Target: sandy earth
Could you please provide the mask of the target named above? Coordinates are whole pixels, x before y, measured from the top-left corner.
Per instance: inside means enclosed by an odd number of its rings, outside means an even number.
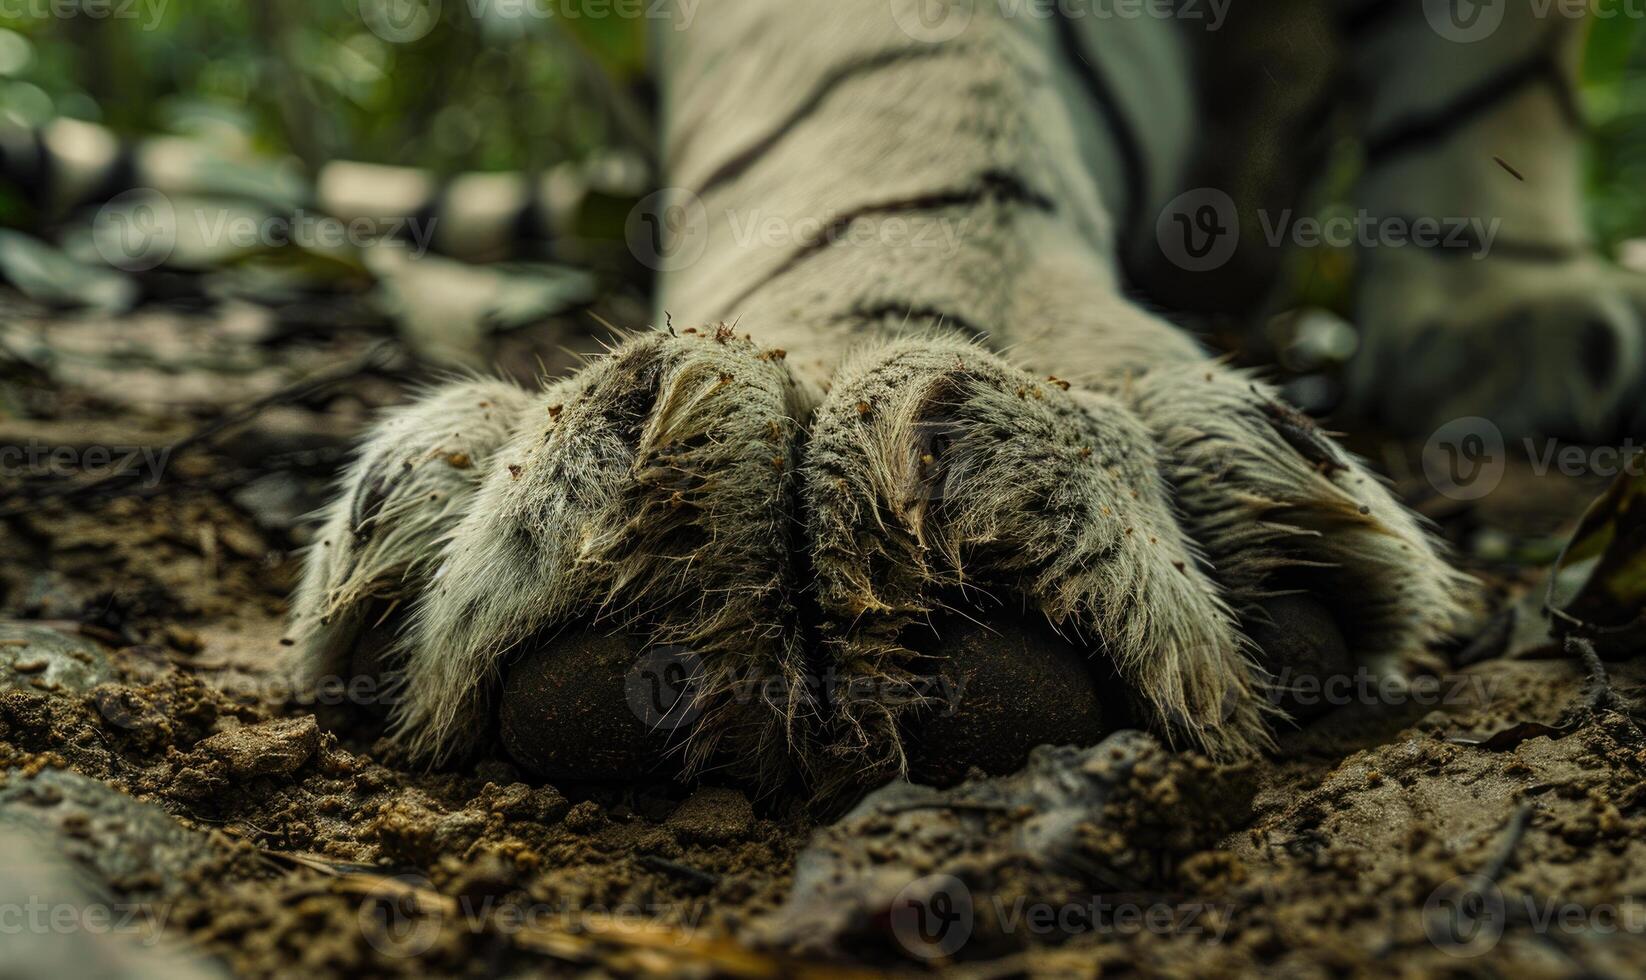
[[[1222,768],[1127,735],[1047,762],[1041,783],[882,790],[830,829],[811,801],[790,792],[752,800],[741,788],[714,784],[548,785],[495,756],[435,775],[400,767],[388,745],[328,704],[300,703],[274,670],[304,530],[298,517],[318,500],[351,435],[377,408],[403,397],[405,376],[393,367],[270,409],[165,463],[161,482],[125,481],[116,495],[61,490],[83,478],[37,473],[0,508],[0,856],[15,872],[0,890],[0,932],[30,899],[130,913],[118,928],[49,928],[40,963],[95,953],[138,968],[262,975],[411,974],[778,975],[945,968],[969,975],[1476,974],[1632,976],[1646,966],[1646,739],[1634,719],[1646,699],[1646,663],[1610,661],[1605,686],[1525,622],[1509,645],[1409,693],[1350,687],[1346,705],[1279,737],[1279,751],[1252,765]],[[6,380],[5,444],[165,447],[223,411],[362,354],[374,340],[369,329],[326,335],[243,310],[236,316],[159,315],[118,324],[23,315],[0,337],[10,349],[80,349]],[[1473,507],[1411,493],[1510,604],[1532,589],[1596,485],[1513,472],[1505,489]],[[142,370],[112,376],[99,339],[141,344]],[[1404,489],[1417,486],[1397,450],[1383,458]],[[518,336],[509,341],[524,356],[549,347]]]

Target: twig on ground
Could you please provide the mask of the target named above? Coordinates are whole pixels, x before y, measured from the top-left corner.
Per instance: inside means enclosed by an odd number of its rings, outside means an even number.
[[[1565,648],[1568,655],[1575,655],[1584,666],[1586,677],[1581,709],[1591,716],[1602,710],[1613,706],[1615,698],[1605,666],[1592,642],[1582,637],[1568,636],[1565,641]]]
[[[367,372],[388,370],[391,344],[380,341],[343,368],[302,379],[206,423],[164,449],[164,458],[170,460],[208,442],[219,433],[251,419],[268,408],[300,400]],[[125,465],[85,482],[76,483],[55,479],[40,485],[22,487],[13,492],[29,499],[27,503],[0,511],[0,519],[9,519],[32,512],[42,501],[50,499],[69,501],[102,495],[149,496],[162,492],[163,474],[150,486],[133,489],[114,486],[114,482],[127,474],[131,464],[129,459]]]
[[[1523,801],[1512,814],[1500,837],[1499,843],[1492,856],[1478,874],[1495,883],[1505,871],[1512,859],[1528,828],[1533,808],[1532,803]]]
[[[647,854],[638,856],[638,863],[647,868],[670,874],[706,888],[711,888],[718,884],[721,879],[718,875],[675,861],[656,855]]]

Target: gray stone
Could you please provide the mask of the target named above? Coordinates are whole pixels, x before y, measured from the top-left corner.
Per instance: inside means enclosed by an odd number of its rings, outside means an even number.
[[[209,961],[187,955],[165,942],[164,929],[171,910],[167,903],[112,897],[63,854],[61,836],[13,827],[0,827],[0,906],[13,910],[6,932],[0,976],[38,978],[120,977],[135,980],[202,980],[226,975]]]
[[[1171,892],[1170,859],[1209,846],[1248,811],[1253,786],[1248,767],[1220,767],[1172,756],[1153,737],[1137,731],[1121,731],[1090,747],[1040,745],[1031,752],[1025,766],[1013,775],[975,779],[948,789],[895,781],[871,793],[833,825],[821,831],[797,858],[792,888],[785,905],[755,924],[749,938],[758,944],[807,955],[890,955],[955,958],[965,944],[969,955],[1000,956],[1027,937],[999,920],[984,896],[1010,891],[1043,897],[1050,908],[1100,891]],[[927,912],[941,913],[945,922],[964,920],[959,931],[940,935],[946,946],[914,927]]]
[[[0,689],[38,690],[48,693],[81,693],[115,678],[108,656],[93,642],[46,627],[20,623],[0,623]]]
[[[158,897],[174,895],[186,886],[185,875],[190,869],[221,855],[218,845],[206,834],[183,827],[158,806],[137,800],[104,783],[69,770],[46,769],[30,777],[15,769],[7,771],[0,793],[0,832],[28,831],[61,840],[61,851],[99,882],[127,896]]]

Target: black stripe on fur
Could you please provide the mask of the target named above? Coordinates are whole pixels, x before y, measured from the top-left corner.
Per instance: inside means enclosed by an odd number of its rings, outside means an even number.
[[[840,318],[867,326],[877,326],[885,321],[896,321],[900,328],[915,327],[928,327],[946,329],[966,335],[968,339],[979,341],[987,339],[991,333],[967,318],[952,311],[930,306],[887,303],[872,306],[854,308]]]
[[[808,259],[830,247],[856,221],[864,218],[994,202],[1018,203],[1047,213],[1056,212],[1056,205],[1049,197],[1031,188],[1021,176],[1003,171],[989,171],[980,175],[975,186],[962,190],[938,192],[911,198],[866,206],[836,217],[815,241],[798,250],[775,270],[741,292],[715,320],[735,320],[740,307],[754,294],[771,282],[792,271]]]
[[[1549,44],[1514,62],[1436,109],[1416,112],[1367,138],[1365,152],[1367,166],[1376,166],[1402,155],[1443,141],[1455,132],[1511,98],[1536,85],[1547,85],[1559,100],[1564,116],[1574,129],[1582,130],[1585,126],[1582,110],[1570,81]]]
[[[1120,106],[1114,89],[1096,66],[1088,60],[1076,26],[1060,4],[1056,6],[1059,15],[1055,18],[1059,39],[1065,59],[1077,75],[1103,117],[1106,130],[1113,139],[1120,154],[1125,184],[1125,206],[1122,229],[1126,233],[1134,233],[1142,228],[1143,212],[1147,202],[1148,192],[1143,149],[1135,128]]]
[[[954,48],[942,45],[921,45],[878,52],[837,66],[813,89],[804,102],[786,117],[774,130],[724,161],[695,191],[701,196],[737,178],[786,137],[803,121],[818,110],[833,91],[848,80],[902,65],[911,60],[954,53]]]

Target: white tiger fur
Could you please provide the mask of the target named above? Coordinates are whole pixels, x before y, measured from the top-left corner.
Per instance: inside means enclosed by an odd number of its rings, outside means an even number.
[[[464,382],[398,411],[372,435],[331,508],[295,603],[301,657],[313,673],[335,670],[365,624],[363,598],[405,602],[415,610],[398,649],[408,685],[393,732],[418,757],[446,760],[482,739],[506,654],[540,630],[601,619],[696,649],[711,670],[691,755],[766,769],[820,758],[882,776],[903,766],[899,724],[914,671],[902,632],[970,586],[1013,597],[1113,661],[1157,731],[1227,757],[1266,745],[1268,712],[1240,623],[1259,599],[1302,581],[1334,608],[1358,657],[1384,675],[1469,619],[1473,590],[1380,482],[1255,380],[1206,357],[1186,335],[1122,297],[1115,257],[1120,152],[1060,51],[1055,23],[978,4],[966,31],[941,44],[915,40],[898,27],[918,0],[848,0],[831,4],[725,4],[684,32],[659,31],[671,184],[702,194],[707,244],[699,262],[664,277],[658,309],[689,329],[641,333],[580,373],[533,394],[494,382]],[[741,237],[732,224],[756,215],[843,231],[964,229],[952,250],[897,246],[869,232],[832,245]],[[872,679],[887,698],[819,706],[802,682],[808,640],[845,676]],[[1147,19],[1086,26],[1086,52],[1173,52],[1169,24]],[[1148,131],[1146,193],[1167,199],[1185,141],[1181,116]],[[1116,94],[1142,119],[1149,104],[1188,105],[1184,91],[1120,84]],[[749,673],[786,679],[786,697],[747,704],[729,693]],[[795,598],[808,588],[824,614],[815,637],[802,637]],[[797,719],[832,710],[820,756]]]
[[[1446,139],[1423,142],[1370,164],[1359,188],[1360,203],[1375,215],[1486,216],[1495,222],[1497,245],[1484,261],[1450,258],[1435,249],[1369,248],[1362,257],[1356,305],[1366,349],[1353,365],[1350,387],[1362,410],[1373,409],[1399,429],[1418,432],[1450,418],[1483,414],[1510,437],[1554,434],[1583,439],[1638,435],[1646,421],[1642,405],[1646,372],[1646,277],[1619,269],[1594,251],[1584,220],[1580,141],[1566,137],[1578,128],[1575,85],[1586,24],[1568,12],[1539,17],[1537,3],[1509,2],[1490,40],[1490,68],[1425,23],[1419,3],[1396,15],[1394,29],[1374,30],[1353,49],[1358,76],[1374,80],[1366,124],[1370,141],[1466,101],[1493,73],[1524,77],[1510,96],[1452,120]]]

